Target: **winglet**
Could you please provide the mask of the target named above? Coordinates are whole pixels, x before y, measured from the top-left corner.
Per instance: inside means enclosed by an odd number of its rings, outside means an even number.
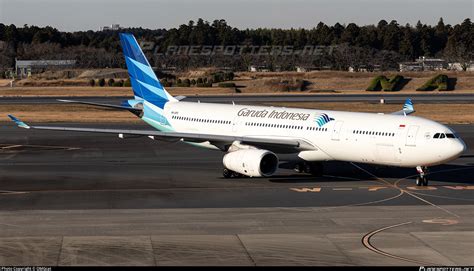
[[[30,126],[29,126],[14,116],[9,114],[8,117],[17,124],[17,126],[21,128],[30,129]]]
[[[415,112],[415,111],[412,100],[409,98],[407,98],[402,109],[402,110],[392,113],[394,115],[402,115],[406,116],[411,114]]]
[[[407,98],[403,107],[403,111],[409,111],[411,113],[415,111],[414,108],[412,101],[410,98]]]

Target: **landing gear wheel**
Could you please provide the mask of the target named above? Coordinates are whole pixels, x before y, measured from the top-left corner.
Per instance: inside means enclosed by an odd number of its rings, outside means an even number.
[[[423,177],[422,180],[422,185],[424,186],[428,186],[428,179],[425,177]]]
[[[300,173],[305,172],[306,170],[306,164],[302,163],[299,163],[295,165],[294,170],[295,172]]]
[[[226,168],[224,168],[223,171],[223,177],[226,178],[230,178],[234,177],[234,172]]]
[[[416,180],[416,184],[417,186],[421,186],[423,184],[422,177],[417,177]]]
[[[426,186],[428,185],[428,181],[427,177],[428,169],[427,167],[417,166],[416,168],[419,175],[416,180],[416,185],[419,186]]]
[[[240,173],[234,172],[232,172],[232,173],[232,178],[243,178],[246,176],[241,174]]]

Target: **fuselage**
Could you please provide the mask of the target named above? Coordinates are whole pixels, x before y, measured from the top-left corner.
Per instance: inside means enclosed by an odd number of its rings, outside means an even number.
[[[439,123],[424,118],[411,116],[308,109],[222,104],[182,102],[172,102],[166,104],[162,113],[169,125],[164,126],[157,122],[155,118],[147,118],[145,113],[144,120],[156,128],[163,130],[166,126],[170,130],[178,132],[271,138],[295,138],[304,140],[315,146],[314,150],[301,152],[294,154],[299,158],[308,161],[324,161],[333,160],[359,162],[406,167],[429,166],[440,164],[457,158],[466,148],[464,142],[448,127]],[[216,148],[210,144],[206,142],[197,145],[204,147]],[[145,109],[152,105],[145,103]]]

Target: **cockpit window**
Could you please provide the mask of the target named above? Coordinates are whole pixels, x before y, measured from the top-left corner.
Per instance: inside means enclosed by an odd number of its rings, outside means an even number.
[[[457,138],[457,136],[455,134],[451,133],[437,133],[435,134],[434,134],[433,138],[435,139],[452,138]]]

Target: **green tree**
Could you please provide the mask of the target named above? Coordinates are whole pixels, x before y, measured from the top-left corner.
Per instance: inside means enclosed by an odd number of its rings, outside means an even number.
[[[354,45],[360,32],[360,28],[355,24],[354,23],[350,23],[345,29],[341,37],[341,42],[346,43],[350,43],[348,44]]]
[[[400,40],[399,38],[401,35],[399,27],[397,21],[394,20],[393,19],[389,25],[385,27],[383,38],[383,49],[393,51],[398,51],[399,47]]]
[[[448,35],[448,29],[444,23],[443,18],[440,18],[436,27],[435,28],[434,38],[435,40],[434,45],[435,51],[441,51],[446,46]]]
[[[399,51],[401,55],[407,56],[411,59],[415,58],[415,54],[413,42],[414,38],[410,28],[406,27],[403,31],[402,37],[399,46]]]

